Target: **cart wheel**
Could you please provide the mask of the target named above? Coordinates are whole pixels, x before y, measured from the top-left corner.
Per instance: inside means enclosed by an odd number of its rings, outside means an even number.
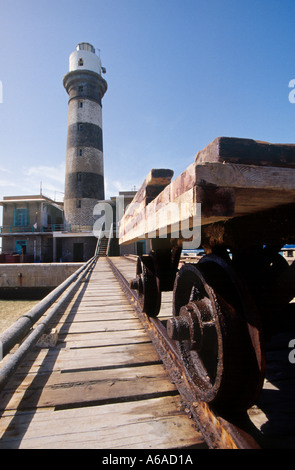
[[[211,404],[220,410],[240,411],[248,409],[256,400],[261,390],[264,376],[264,357],[261,346],[260,330],[257,326],[257,319],[247,317],[249,307],[253,316],[253,308],[250,297],[243,292],[239,282],[231,268],[224,260],[213,255],[207,255],[196,265],[188,264],[184,265],[177,274],[174,287],[173,316],[167,323],[167,332],[169,336],[177,341],[182,360],[185,364],[188,377],[192,382],[200,399]]]
[[[156,317],[160,311],[161,301],[161,292],[160,292],[158,280],[155,274],[154,266],[154,262],[152,257],[148,255],[143,255],[137,258],[136,277],[130,284],[131,288],[138,290],[138,302],[142,312],[146,313],[149,317]]]

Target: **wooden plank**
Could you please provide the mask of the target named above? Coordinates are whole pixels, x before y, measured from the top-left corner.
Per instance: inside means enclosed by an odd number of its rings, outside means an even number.
[[[132,380],[136,377],[150,378],[153,377],[167,377],[167,375],[163,368],[162,364],[150,364],[146,365],[133,367],[128,367],[100,370],[91,370],[93,371],[83,370],[63,373],[63,372],[55,370],[36,375],[35,374],[17,373],[13,376],[5,390],[5,394],[1,395],[2,399],[8,392],[15,390],[18,392],[24,391],[30,387],[31,390],[35,390],[43,388],[48,389],[58,387],[62,388],[70,385],[75,386],[75,385],[80,386],[87,383],[92,383],[109,381]],[[50,408],[56,406],[51,404]],[[96,398],[101,398],[98,394]]]
[[[128,281],[129,281],[135,278],[136,274],[136,262],[123,258],[119,257],[110,257],[111,261],[117,266],[120,271]]]
[[[133,199],[131,204],[126,208],[124,215],[124,220],[128,219],[128,225],[132,224],[132,222],[135,218],[138,219],[138,217],[143,220],[145,207],[169,184],[173,176],[173,171],[168,169],[152,169],[147,176],[142,184],[140,188],[135,195]],[[120,227],[119,230],[122,231],[121,221],[119,222]]]
[[[59,341],[67,347],[72,348],[94,347],[109,346],[119,344],[130,344],[137,343],[150,342],[149,338],[147,334],[144,329],[138,329],[134,330],[124,330],[124,334],[122,334],[122,331],[109,331],[101,332],[77,333],[71,334],[59,335]]]
[[[163,449],[195,447],[205,448],[203,438],[182,409],[180,398],[175,396],[101,406],[87,407],[56,411],[26,412],[19,412],[15,414],[5,413],[0,422],[0,448],[4,449],[11,448],[36,449],[40,448],[63,449],[81,448],[96,449]]]
[[[295,168],[295,144],[276,144],[249,139],[226,137],[218,137],[202,150],[197,153],[195,161],[198,164],[205,162],[238,163],[238,164],[282,167]]]
[[[76,321],[69,324],[65,323],[60,327],[59,332],[61,335],[65,332],[68,334],[72,333],[93,332],[118,331],[141,329],[142,325],[140,324],[139,320],[134,318],[134,319],[111,320],[99,321]]]
[[[161,306],[160,311],[158,315],[158,317],[162,322],[165,318],[166,319],[171,317],[173,313],[173,291],[170,291],[166,292],[162,292],[161,295]]]
[[[139,190],[136,194],[132,202],[136,202],[137,204],[141,204],[145,205],[149,203],[153,199],[163,190],[163,188],[169,184],[174,174],[173,170],[167,169],[152,169],[148,174]]]
[[[260,212],[286,205],[295,203],[295,146],[277,146],[273,149],[272,144],[245,142],[238,139],[221,139],[214,142],[196,157],[196,161],[187,168],[181,175],[176,178],[152,201],[146,205],[142,204],[136,207],[131,204],[120,222],[119,233],[119,244],[126,244],[143,239],[168,234],[175,238],[188,238],[182,230],[183,227],[194,228],[230,219]]]
[[[74,312],[70,312],[69,314],[65,315],[59,319],[57,326],[62,324],[66,326],[67,323],[72,323],[73,321],[78,322],[91,322],[95,321],[98,322],[102,322],[126,320],[131,320],[135,318],[134,311],[130,310],[132,309],[126,310],[116,311],[110,312],[102,311],[98,311],[95,309],[91,310],[86,309],[85,311],[81,310]],[[111,313],[113,313],[113,317],[111,317]]]
[[[196,185],[200,186],[203,185],[214,185],[220,187],[249,189],[278,190],[283,192],[294,191],[294,179],[295,169],[270,167],[258,167],[246,165],[236,164],[210,163],[205,163],[196,166]]]
[[[84,371],[72,373],[62,373],[42,374],[34,378],[30,376],[26,377],[11,397],[11,391],[7,390],[1,394],[1,403],[5,403],[5,410],[13,409],[21,410],[46,407],[64,408],[81,406],[89,403],[102,405],[114,402],[120,402],[133,399],[144,399],[166,394],[176,394],[176,388],[168,379],[167,375],[163,369],[162,365],[150,365],[150,366],[126,368],[122,369],[110,369],[98,371]]]
[[[295,169],[257,166],[258,167],[243,165],[215,163],[205,163],[196,166],[196,201],[202,205],[202,225],[234,217],[238,217],[275,208],[282,205],[295,203]]]
[[[180,175],[167,186],[163,190],[155,199],[148,204],[133,205],[133,201],[129,206],[120,222],[119,229],[119,244],[127,244],[138,240],[155,236],[157,231],[161,231],[161,234],[167,232],[171,232],[171,226],[175,225],[178,229],[181,218],[183,222],[196,215],[196,207],[193,203],[194,199],[193,189],[195,181],[195,169],[193,163]]]
[[[117,367],[128,366],[137,364],[152,363],[159,363],[159,358],[152,344],[148,343],[139,344],[115,345],[114,346],[80,349],[72,349],[62,348],[58,350],[41,350],[37,357],[33,358],[33,362],[29,372],[36,372],[41,373],[56,370],[68,371],[75,370],[95,369],[99,370],[112,367]],[[26,370],[30,362],[29,357],[25,365],[19,366],[19,371]]]

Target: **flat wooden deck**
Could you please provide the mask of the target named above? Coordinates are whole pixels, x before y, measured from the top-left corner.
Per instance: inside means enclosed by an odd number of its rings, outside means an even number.
[[[54,326],[58,329],[58,341],[55,347],[43,349],[36,346],[21,365],[0,396],[0,448],[45,448],[152,449],[205,448],[204,440],[183,408],[180,397],[163,366],[147,334],[129,304],[113,274],[106,258],[100,258],[88,278],[80,286],[64,311],[59,313]],[[135,264],[125,260],[125,275],[135,276]],[[161,314],[165,315],[165,309],[167,305],[164,300]]]

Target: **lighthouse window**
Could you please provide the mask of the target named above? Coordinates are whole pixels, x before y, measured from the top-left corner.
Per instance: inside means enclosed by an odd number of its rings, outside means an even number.
[[[77,206],[77,208],[81,208],[81,200],[77,200],[76,208]]]
[[[82,131],[83,129],[83,124],[79,123],[78,126],[78,131]]]
[[[79,108],[82,108],[83,106],[83,102],[81,101],[79,101]]]
[[[79,92],[83,92],[83,86],[79,86],[78,89]]]
[[[83,60],[81,57],[78,62],[79,67],[80,66],[83,66]]]
[[[82,156],[82,149],[80,148],[78,148],[77,152],[78,156]]]

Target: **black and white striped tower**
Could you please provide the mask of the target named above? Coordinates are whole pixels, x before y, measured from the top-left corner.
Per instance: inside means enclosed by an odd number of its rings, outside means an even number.
[[[65,222],[74,226],[87,226],[91,229],[94,221],[93,214],[93,209],[98,200],[104,200],[104,175],[103,152],[102,123],[102,106],[101,101],[107,89],[107,82],[102,78],[101,74],[104,70],[101,65],[100,57],[96,54],[93,46],[88,43],[79,43],[69,59],[69,71],[62,81],[69,96],[68,109],[68,119],[66,165],[64,206]]]

